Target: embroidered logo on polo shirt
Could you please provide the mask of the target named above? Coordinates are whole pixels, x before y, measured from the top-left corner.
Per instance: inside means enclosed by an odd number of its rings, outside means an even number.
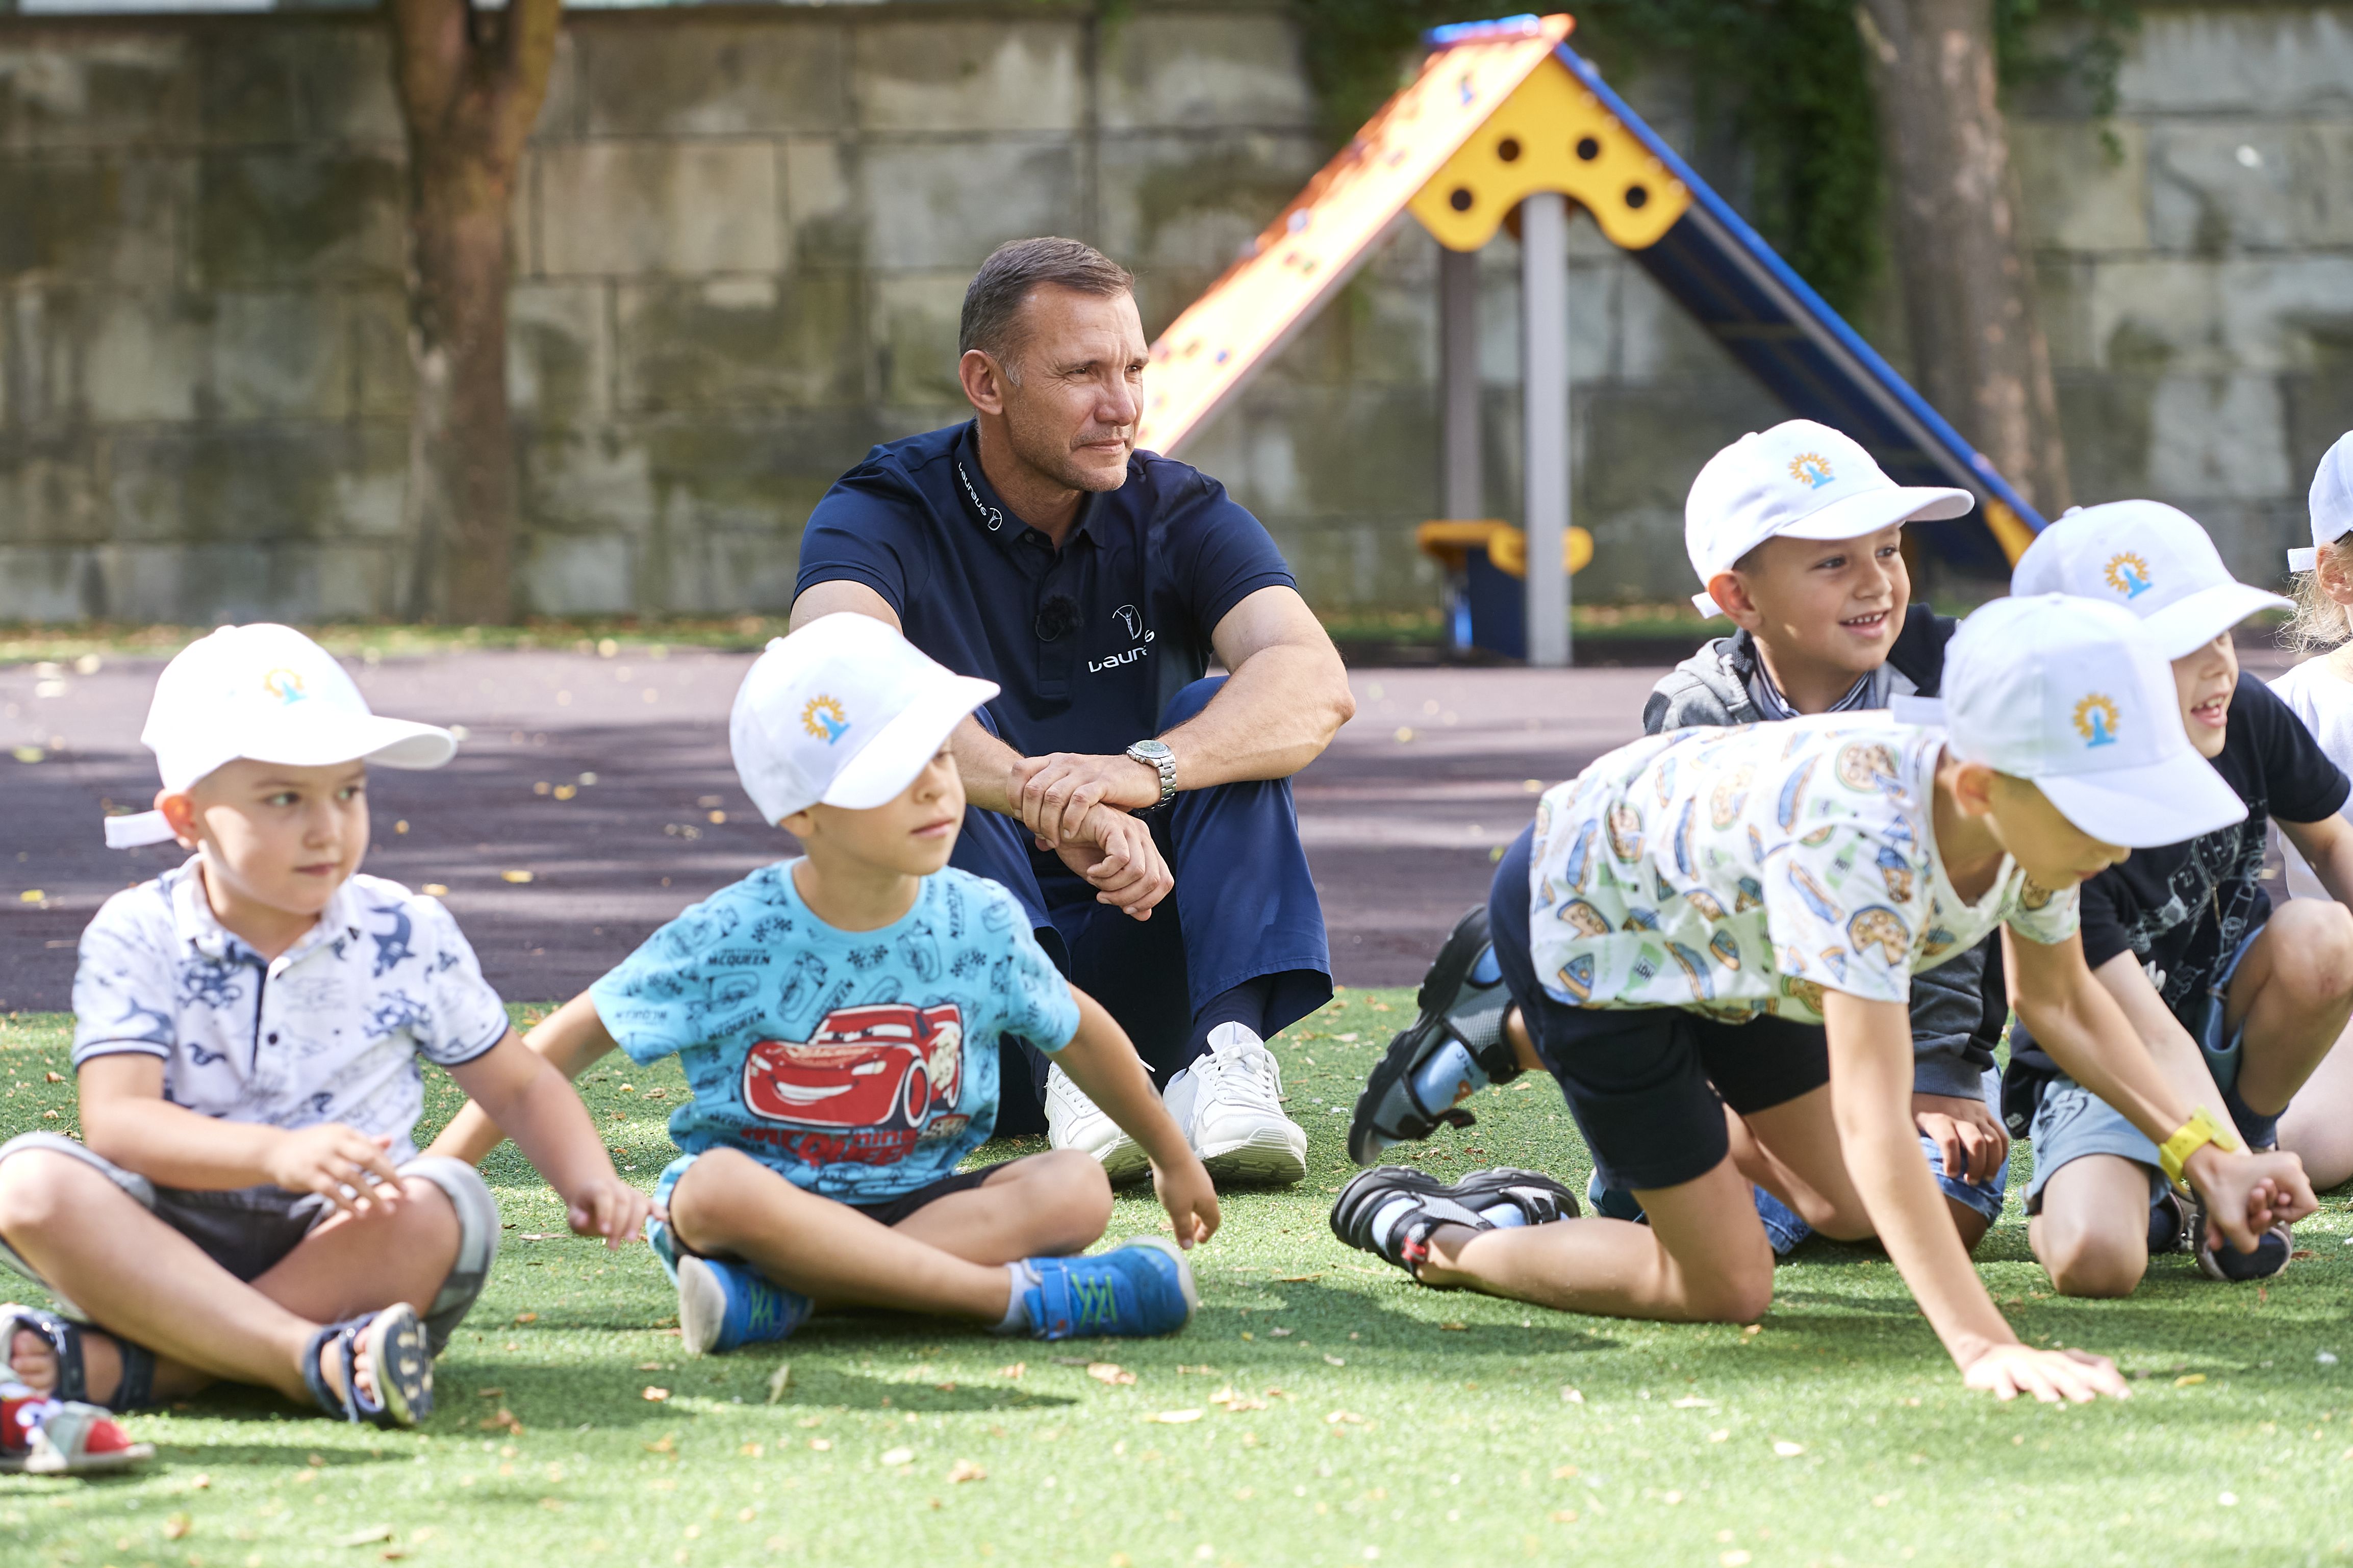
[[[1157,634],[1145,627],[1140,611],[1134,604],[1124,604],[1113,612],[1113,617],[1135,643],[1124,651],[1088,661],[1088,669],[1091,673],[1103,671],[1131,663],[1144,656]]]
[[[831,696],[820,695],[811,699],[805,707],[802,721],[805,731],[813,737],[824,740],[828,746],[835,744],[849,726],[843,705]]]
[[[961,460],[956,463],[956,472],[971,503],[986,527],[992,532],[1000,531],[1004,521],[1003,513],[997,509],[988,505],[980,498]]]

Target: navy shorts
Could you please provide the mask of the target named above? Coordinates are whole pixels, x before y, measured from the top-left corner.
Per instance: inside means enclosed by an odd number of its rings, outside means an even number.
[[[1553,998],[1539,984],[1531,959],[1529,893],[1533,826],[1504,852],[1490,892],[1491,931],[1497,963],[1542,1060],[1558,1081],[1604,1184],[1622,1191],[1671,1187],[1700,1177],[1723,1162],[1730,1150],[1723,1107],[1746,1115],[1792,1100],[1829,1082],[1828,1040],[1823,1027],[1769,1017],[1731,1024],[1677,1008],[1604,1009],[1574,1006]]]

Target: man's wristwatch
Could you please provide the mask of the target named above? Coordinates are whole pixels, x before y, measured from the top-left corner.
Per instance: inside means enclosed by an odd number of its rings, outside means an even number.
[[[1125,752],[1126,756],[1154,768],[1159,775],[1161,794],[1155,808],[1166,805],[1176,793],[1176,769],[1173,752],[1166,743],[1156,739],[1148,739],[1133,743]]]

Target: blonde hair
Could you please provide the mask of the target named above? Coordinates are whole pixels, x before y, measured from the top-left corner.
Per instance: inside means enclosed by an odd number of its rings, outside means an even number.
[[[2353,609],[2333,598],[2322,579],[2323,569],[2334,565],[2340,574],[2353,573],[2353,534],[2316,547],[2315,569],[2292,574],[2291,592],[2295,606],[2291,620],[2282,628],[2281,638],[2291,652],[2304,653],[2333,648],[2353,637]]]

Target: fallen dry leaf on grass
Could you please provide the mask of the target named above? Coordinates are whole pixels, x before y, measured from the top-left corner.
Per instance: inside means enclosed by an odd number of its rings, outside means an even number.
[[[524,1311],[516,1314],[513,1319],[513,1323],[517,1326],[536,1322],[539,1319],[539,1314],[534,1311]]]
[[[501,880],[512,884],[524,884],[533,880],[534,873],[526,869],[506,869],[500,873]]]
[[[2174,1387],[2188,1387],[2204,1384],[2207,1380],[2206,1374],[2201,1373],[2186,1374],[2176,1378],[2173,1384]]]
[[[641,1396],[645,1401],[658,1403],[667,1401],[670,1396],[670,1391],[666,1388],[649,1385],[644,1389]]]
[[[52,1070],[45,1073],[46,1081],[52,1084],[62,1083],[66,1080],[63,1075]]]
[[[779,1402],[791,1384],[791,1367],[789,1363],[782,1363],[771,1375],[767,1383],[768,1395],[767,1404],[774,1405]]]
[[[1461,1321],[1443,1321],[1437,1326],[1442,1331],[1467,1331],[1467,1324]]]
[[[1198,1408],[1182,1409],[1164,1411],[1143,1417],[1148,1423],[1177,1425],[1190,1423],[1201,1419],[1204,1412]]]
[[[1712,1408],[1715,1402],[1694,1396],[1691,1396],[1672,1401],[1670,1407],[1680,1409]]]
[[[1108,1385],[1132,1385],[1137,1381],[1136,1374],[1114,1363],[1104,1362],[1089,1363],[1086,1367],[1087,1375]]]
[[[885,1451],[880,1458],[880,1462],[886,1467],[896,1467],[911,1464],[915,1455],[912,1447],[901,1447]]]
[[[967,1459],[958,1459],[952,1466],[947,1474],[947,1480],[950,1486],[986,1479],[987,1472],[978,1464]]]
[[[1018,1381],[1026,1375],[1026,1363],[1017,1362],[997,1369],[997,1375],[1011,1380]]]
[[[1773,1444],[1773,1450],[1776,1455],[1784,1458],[1798,1457],[1805,1452],[1804,1446],[1791,1441],[1778,1440]]]
[[[477,1391],[477,1397],[487,1400],[502,1397],[506,1391],[501,1387],[486,1387]]]
[[[190,1516],[185,1513],[174,1513],[167,1518],[163,1533],[167,1540],[178,1541],[186,1537],[194,1527]]]
[[[394,1538],[394,1528],[387,1523],[361,1529],[332,1539],[332,1544],[343,1547],[351,1547],[389,1542]]]
[[[503,1431],[514,1436],[522,1436],[524,1431],[523,1426],[509,1408],[501,1406],[495,1414],[479,1423],[480,1429],[486,1431]]]
[[[1564,1403],[1581,1405],[1585,1402],[1582,1392],[1572,1386],[1563,1386],[1560,1391],[1560,1397]]]
[[[1325,1418],[1327,1424],[1332,1426],[1347,1425],[1366,1426],[1370,1424],[1366,1418],[1355,1413],[1344,1410],[1330,1412]]]

